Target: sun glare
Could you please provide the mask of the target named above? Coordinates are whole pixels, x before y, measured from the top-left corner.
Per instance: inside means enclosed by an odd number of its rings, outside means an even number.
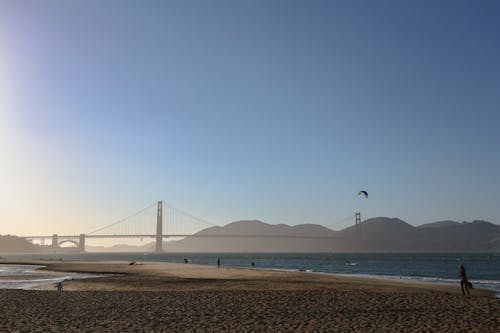
[[[13,169],[11,168],[12,154],[12,130],[10,126],[11,124],[11,110],[9,110],[8,100],[8,94],[7,77],[5,69],[5,63],[0,57],[0,185],[0,208],[6,208],[14,204],[13,199],[16,195],[16,188],[13,183]],[[1,209],[0,218],[1,225],[10,220],[10,216],[6,216],[8,209]]]
[[[7,136],[9,132],[10,112],[7,101],[8,95],[7,76],[5,62],[1,57],[0,60],[0,148],[2,153],[7,143]]]

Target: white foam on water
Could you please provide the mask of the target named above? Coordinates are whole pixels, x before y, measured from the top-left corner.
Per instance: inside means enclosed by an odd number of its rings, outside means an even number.
[[[460,288],[460,279],[440,278],[436,277],[414,276],[401,276],[386,275],[364,274],[337,274],[335,275],[347,276],[351,276],[373,278],[379,279],[396,280],[404,280],[420,282],[437,283],[454,285],[458,285]],[[495,297],[500,299],[500,281],[496,280],[470,280],[474,287],[484,289],[491,290],[495,292]]]
[[[4,279],[0,279],[0,289],[33,289],[45,285],[62,282],[66,280],[92,278],[103,277],[108,275],[60,272],[44,271],[38,269],[43,268],[46,266],[36,265],[0,265],[0,277],[17,276],[15,277],[24,276],[29,276],[31,277],[36,276],[41,278],[31,279],[21,279],[9,280],[8,278]]]

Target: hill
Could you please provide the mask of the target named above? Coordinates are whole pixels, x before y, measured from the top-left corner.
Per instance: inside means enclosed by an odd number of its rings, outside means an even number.
[[[447,220],[443,220],[445,221],[439,221],[431,223],[423,224],[417,227],[420,228],[434,228],[447,227],[460,225],[460,223],[455,221]]]
[[[42,252],[43,250],[41,246],[30,243],[26,239],[10,235],[6,235],[2,236],[0,235],[0,253],[15,252],[20,252],[18,253],[27,252]]]
[[[239,221],[231,223],[223,227],[214,227],[203,230],[196,234],[179,241],[164,243],[166,251],[179,252],[312,252],[310,251],[319,252],[329,251],[329,244],[330,240],[327,237],[332,237],[336,232],[320,225],[308,224],[293,226],[283,224],[273,225],[256,220],[250,220],[248,221]],[[321,240],[317,237],[325,237]]]
[[[148,244],[142,245],[117,244],[112,246],[98,246],[86,245],[86,252],[118,252],[116,253],[125,252],[150,252],[154,250],[154,243],[149,242]]]
[[[169,252],[500,252],[500,226],[486,221],[477,221],[469,222],[441,221],[425,224],[415,227],[398,218],[377,217],[363,221],[359,227],[352,226],[336,232],[320,225],[306,224],[291,226],[284,224],[273,225],[256,220],[249,220],[232,222],[222,227],[213,227],[205,229],[194,235],[181,240],[164,242],[164,251]],[[111,247],[86,247],[89,252],[95,251],[104,252],[149,252],[154,251],[154,242],[142,246],[118,245]]]
[[[457,252],[500,251],[500,226],[486,221],[477,221],[460,223],[452,221],[441,221],[416,227],[409,224],[397,218],[377,217],[365,221],[358,227],[352,226],[339,231],[334,231],[319,225],[307,224],[295,226],[289,226],[284,224],[272,225],[256,220],[234,222],[222,227],[212,227],[179,241],[164,243],[166,251],[173,252]]]

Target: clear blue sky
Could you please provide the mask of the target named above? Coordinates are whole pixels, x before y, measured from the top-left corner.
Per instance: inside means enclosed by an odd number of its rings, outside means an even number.
[[[500,1],[44,1],[4,0],[0,2],[0,233],[85,232],[119,219],[161,198],[195,215],[221,225],[239,219],[257,218],[270,223],[315,223],[330,225],[360,209],[365,217],[382,216],[399,217],[415,225],[442,219],[486,219],[500,224],[500,206],[497,192],[500,187]],[[356,195],[363,188],[371,194],[367,201]]]

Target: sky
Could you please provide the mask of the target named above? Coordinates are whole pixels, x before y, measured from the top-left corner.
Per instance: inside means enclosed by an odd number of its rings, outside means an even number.
[[[479,219],[500,223],[498,192],[500,185],[500,1],[443,1],[154,1],[94,0],[54,1],[0,0],[0,234],[85,233],[118,220],[160,199],[219,226],[241,219],[257,219],[274,224],[318,223],[338,230],[354,223],[354,212],[361,211],[363,219],[377,216],[398,217],[414,225],[446,219],[461,221]],[[369,191],[368,200],[357,195],[360,190]]]

